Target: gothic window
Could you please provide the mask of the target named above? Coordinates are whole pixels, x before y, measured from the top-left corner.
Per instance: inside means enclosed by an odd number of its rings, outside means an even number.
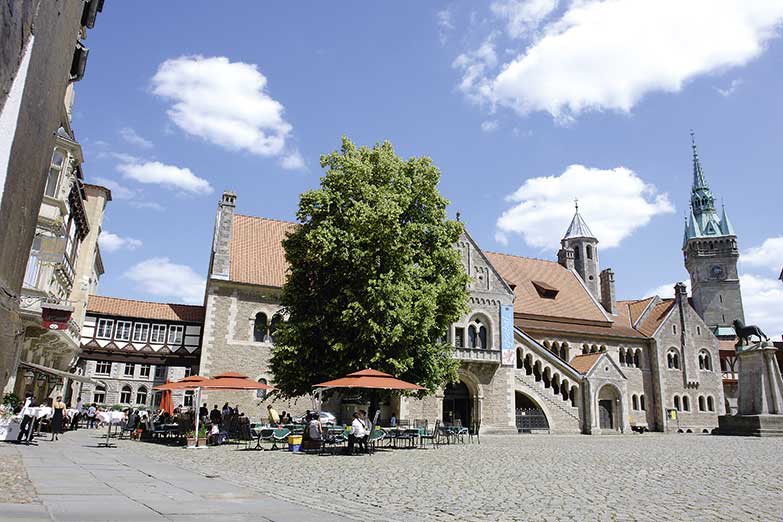
[[[641,350],[637,349],[634,353],[633,358],[633,365],[637,368],[641,368]]]
[[[699,365],[700,370],[712,371],[712,366],[710,354],[706,350],[702,350],[698,355]]]
[[[633,352],[630,348],[626,353],[626,360],[625,362],[627,367],[633,367],[634,365],[634,357]]]
[[[470,325],[468,328],[468,347],[472,348],[476,348],[477,344],[477,334],[476,329],[474,325]]]
[[[645,402],[645,398],[643,394],[641,395],[640,396],[640,408],[642,411],[646,411]]]
[[[668,351],[667,356],[667,365],[669,369],[680,369],[679,352],[673,348]]]
[[[267,390],[259,389],[257,390],[256,391],[256,398],[262,400],[266,399]],[[264,378],[259,378],[257,382],[261,383],[262,384],[268,384],[268,381]]]
[[[586,255],[587,259],[593,259],[593,250],[591,245],[587,245],[586,248]]]
[[[685,394],[682,398],[682,406],[683,410],[687,412],[690,411],[689,397]]]
[[[589,347],[587,344],[583,344],[582,349],[582,354],[585,355],[589,353]]]
[[[487,331],[486,327],[482,325],[479,329],[479,341],[481,345],[482,349],[488,347]]]
[[[148,392],[146,387],[142,386],[138,390],[136,394],[136,404],[141,405],[145,405],[147,401],[147,398]]]
[[[625,364],[625,349],[621,347],[619,350],[619,362],[621,366],[624,366]]]
[[[483,320],[479,317],[473,317],[469,323],[468,330],[468,348],[474,348],[485,349],[490,347],[488,343],[489,337],[488,329]]]
[[[279,325],[282,320],[281,314],[275,314],[272,319],[270,323],[269,330],[269,340],[274,343],[275,333]]]
[[[633,410],[638,411],[639,409],[639,402],[638,397],[637,395],[633,395],[632,398],[632,404]]]
[[[132,391],[130,386],[127,385],[122,387],[120,395],[119,402],[123,404],[130,404],[131,402]]]
[[[561,345],[560,352],[560,358],[565,361],[568,361],[568,344],[569,343],[565,342]]]
[[[268,329],[268,325],[267,316],[262,311],[256,314],[254,321],[253,338],[254,342],[265,342]]]

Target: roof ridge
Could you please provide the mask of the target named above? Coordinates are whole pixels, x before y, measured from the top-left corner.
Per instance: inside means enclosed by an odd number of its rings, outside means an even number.
[[[527,256],[523,256],[519,255],[492,251],[488,250],[484,250],[484,253],[487,254],[501,255],[511,257],[522,259],[540,261],[555,264],[559,266],[563,266],[556,261]]]
[[[155,301],[151,301],[118,297],[93,294],[87,297],[90,298],[96,297],[96,298],[117,300],[121,301],[130,302],[150,304],[156,304],[174,306],[181,306],[195,308],[204,308],[204,305],[195,305],[180,303],[172,303]]]
[[[277,222],[280,223],[294,225],[299,225],[299,223],[292,221],[288,221],[280,219],[266,217],[260,216],[255,216],[237,213],[234,214],[235,217],[242,217],[260,220]]]

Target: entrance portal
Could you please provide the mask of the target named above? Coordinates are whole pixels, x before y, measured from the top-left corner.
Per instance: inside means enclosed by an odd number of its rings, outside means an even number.
[[[458,383],[452,383],[446,386],[444,391],[443,406],[443,423],[454,425],[459,421],[463,427],[467,427],[471,426],[472,415],[471,398],[467,385],[461,381]]]
[[[597,410],[598,418],[598,426],[602,432],[608,432],[620,430],[622,423],[621,400],[619,392],[613,386],[606,384],[599,391],[597,399],[598,406]]]

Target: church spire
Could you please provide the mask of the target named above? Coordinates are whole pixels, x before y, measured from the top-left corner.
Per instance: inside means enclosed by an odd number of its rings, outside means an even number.
[[[692,191],[696,191],[700,189],[705,189],[710,190],[706,182],[699,158],[695,138],[695,134],[692,129],[690,133],[692,142],[693,166],[693,182]]]
[[[578,238],[595,238],[586,223],[581,216],[579,212],[578,199],[575,199],[575,214],[563,239]]]

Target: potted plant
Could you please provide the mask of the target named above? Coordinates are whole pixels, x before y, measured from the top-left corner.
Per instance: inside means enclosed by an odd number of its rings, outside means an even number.
[[[206,446],[207,442],[206,431],[206,427],[202,424],[199,429],[198,436],[198,446]],[[186,434],[186,440],[188,446],[192,446],[196,445],[196,434],[195,430],[189,430]]]

